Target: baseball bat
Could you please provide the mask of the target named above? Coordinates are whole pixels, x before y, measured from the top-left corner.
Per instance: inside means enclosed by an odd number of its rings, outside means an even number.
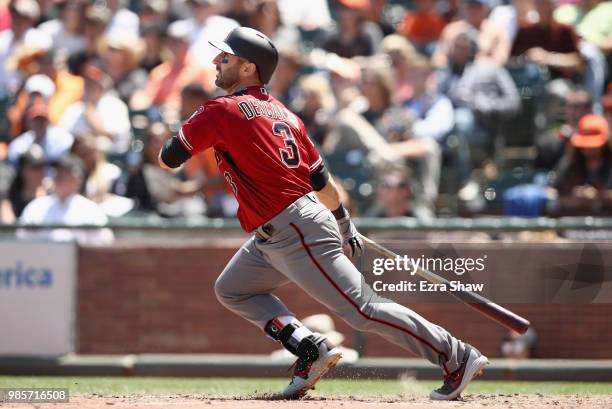
[[[504,326],[521,334],[525,334],[531,323],[526,319],[474,292],[465,290],[466,291],[455,291],[449,292],[452,296],[471,307],[477,311]],[[432,272],[417,266],[416,273],[421,277],[432,283],[439,284],[445,284],[446,288],[450,288],[450,284],[448,280]],[[363,241],[367,245],[383,256],[393,259],[398,258],[397,254],[372,240],[360,234]]]

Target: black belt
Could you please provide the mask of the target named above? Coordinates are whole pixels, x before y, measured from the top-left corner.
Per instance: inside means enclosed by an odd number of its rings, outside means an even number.
[[[254,235],[259,239],[264,241],[269,239],[275,232],[277,230],[271,221],[263,224],[254,230]],[[310,203],[317,201],[312,197],[308,197],[313,194],[309,194],[301,197],[291,204],[284,209],[283,212],[289,207],[294,206],[299,209]],[[274,221],[274,218],[270,219]]]
[[[264,241],[270,238],[274,232],[274,228],[271,223],[267,223],[258,227],[254,232],[255,236],[259,239]]]

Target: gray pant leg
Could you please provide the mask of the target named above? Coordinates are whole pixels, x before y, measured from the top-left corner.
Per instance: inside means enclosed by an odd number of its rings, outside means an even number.
[[[421,356],[451,372],[459,367],[459,363],[464,351],[464,345],[441,327],[431,323],[410,309],[391,301],[377,296],[362,280],[362,275],[343,253],[340,244],[341,240],[336,223],[330,212],[317,202],[303,208],[294,223],[270,241],[256,244],[268,257],[272,265],[288,277],[310,295],[338,315],[355,329],[375,333],[392,342]]]
[[[263,329],[268,321],[280,315],[293,315],[281,301],[270,293],[275,289],[289,282],[288,278],[279,272],[266,261],[263,254],[256,248],[254,239],[249,239],[238,251],[233,257],[215,282],[215,292],[218,299],[225,307]]]

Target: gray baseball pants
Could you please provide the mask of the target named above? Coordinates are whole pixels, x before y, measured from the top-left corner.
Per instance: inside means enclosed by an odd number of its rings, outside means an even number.
[[[440,326],[433,324],[406,307],[378,296],[362,279],[362,275],[342,251],[342,240],[336,222],[330,210],[317,201],[314,193],[309,193],[293,203],[257,231],[267,239],[252,237],[235,254],[215,283],[215,293],[220,302],[230,310],[263,329],[268,321],[282,315],[294,315],[272,292],[279,287],[292,281],[312,297],[332,311],[355,329],[377,334],[388,340],[425,358],[449,373],[457,369],[465,348],[464,344]]]

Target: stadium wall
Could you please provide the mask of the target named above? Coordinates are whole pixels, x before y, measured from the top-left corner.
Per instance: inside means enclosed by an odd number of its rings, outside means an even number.
[[[213,287],[215,279],[239,246],[237,241],[208,240],[199,244],[134,244],[103,248],[88,247],[79,249],[78,332],[78,352],[103,354],[146,353],[266,353],[278,348],[261,331],[222,307],[215,298]],[[586,358],[597,359],[612,358],[612,328],[609,324],[612,313],[612,302],[592,304],[513,304],[509,308],[530,319],[539,336],[537,358]],[[477,346],[486,354],[493,357],[500,356],[500,344],[506,330],[463,305],[448,303],[427,303],[410,304],[408,299],[406,304],[429,319],[448,329],[458,337]],[[490,268],[499,276],[516,283],[530,273],[528,265],[541,265],[564,256],[569,251],[581,253],[584,243],[566,244],[559,246],[493,242],[477,246],[495,256],[496,264]],[[291,283],[276,292],[299,317],[328,311]],[[367,337],[364,346],[367,356],[413,356],[373,334]],[[358,336],[345,324],[336,318],[337,329],[346,335],[345,345],[351,346]],[[597,250],[607,264],[612,252],[612,244],[600,244]],[[429,244],[410,243],[408,247],[415,251]],[[453,245],[452,251],[457,251],[458,245]]]

